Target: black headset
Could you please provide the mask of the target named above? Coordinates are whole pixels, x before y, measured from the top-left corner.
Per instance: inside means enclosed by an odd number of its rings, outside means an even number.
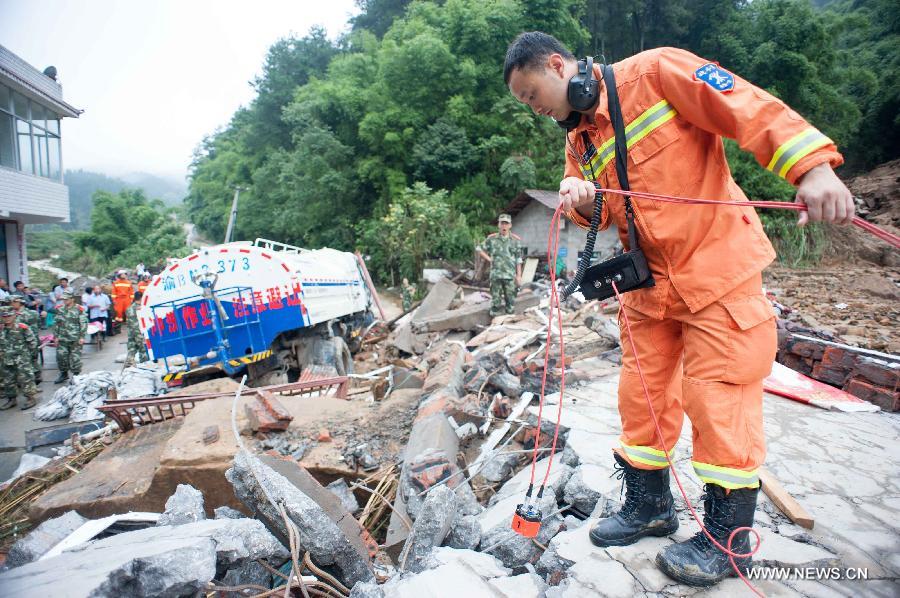
[[[578,73],[569,80],[567,91],[567,99],[573,110],[566,119],[558,121],[559,126],[567,130],[572,130],[579,124],[582,116],[581,112],[589,109],[597,103],[599,95],[599,81],[593,77],[593,57],[589,56],[582,60],[577,61]]]

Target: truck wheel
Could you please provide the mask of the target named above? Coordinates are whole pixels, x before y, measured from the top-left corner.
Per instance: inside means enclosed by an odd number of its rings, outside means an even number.
[[[354,364],[350,350],[344,339],[336,336],[331,339],[334,345],[334,364],[339,376],[351,375],[354,371]]]

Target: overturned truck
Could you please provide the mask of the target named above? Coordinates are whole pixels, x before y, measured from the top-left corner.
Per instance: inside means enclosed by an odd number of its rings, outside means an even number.
[[[342,375],[352,370],[351,351],[356,350],[365,329],[375,320],[371,309],[375,292],[360,256],[331,249],[309,250],[264,239],[256,239],[253,243],[239,242],[207,247],[173,262],[150,282],[138,309],[139,325],[151,358],[165,363],[164,381],[172,387],[224,375],[235,376],[245,373],[254,384],[294,383],[310,365],[331,365]]]

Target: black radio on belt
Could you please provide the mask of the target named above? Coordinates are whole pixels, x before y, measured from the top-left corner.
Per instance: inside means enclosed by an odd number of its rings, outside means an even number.
[[[562,292],[562,300],[579,289],[586,299],[606,299],[615,295],[613,282],[620,293],[656,286],[644,254],[639,245],[633,207],[630,196],[625,195],[624,200],[628,234],[628,251],[596,265],[590,266],[602,211],[603,199],[599,191],[599,184],[594,176],[596,189],[595,202],[584,251],[581,256],[575,278]],[[602,69],[607,89],[610,116],[615,132],[615,166],[621,189],[625,191],[630,190],[627,174],[627,149],[623,121],[612,68],[605,64]],[[586,148],[591,141],[584,130],[582,134]],[[593,172],[589,157],[587,157],[587,163]]]

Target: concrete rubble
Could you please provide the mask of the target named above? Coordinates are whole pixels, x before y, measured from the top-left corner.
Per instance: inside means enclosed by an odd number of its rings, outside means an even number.
[[[298,528],[300,550],[309,552],[312,559],[321,566],[333,566],[342,581],[351,586],[358,581],[367,581],[373,578],[371,561],[363,537],[363,532],[351,515],[344,510],[338,498],[317,484],[313,478],[296,464],[271,458],[266,462],[240,451],[235,458],[233,467],[226,472],[227,479],[233,484],[236,495],[274,534],[287,544],[289,535],[284,516]],[[277,460],[284,465],[280,472],[272,468]],[[318,502],[308,495],[317,489]],[[347,524],[354,530],[354,534],[346,535]],[[296,484],[306,485],[306,492]],[[275,505],[283,506],[284,514]]]
[[[174,494],[166,501],[165,510],[157,522],[157,526],[178,525],[206,519],[203,496],[201,492],[189,485],[179,484]]]
[[[41,557],[84,523],[88,520],[74,511],[70,511],[58,517],[46,520],[25,537],[17,541],[10,549],[5,564],[10,567],[17,567],[36,560]]]
[[[12,547],[0,578],[0,591],[23,596],[57,594],[59,577],[73,578],[72,596],[176,596],[212,591],[212,585],[274,587],[284,583],[256,559],[276,569],[288,565],[291,530],[295,530],[300,562],[306,554],[314,566],[303,573],[352,598],[443,596],[529,597],[736,595],[747,591],[736,578],[703,591],[674,583],[654,565],[655,554],[666,545],[687,539],[699,529],[673,482],[680,529],[669,538],[647,538],[626,547],[596,548],[587,537],[593,523],[616,512],[622,501],[622,480],[613,467],[612,450],[619,445],[618,383],[621,360],[615,304],[570,300],[563,310],[562,332],[567,346],[563,362],[557,340],[547,347],[547,285],[532,282],[519,293],[515,315],[492,318],[480,292],[440,276],[422,303],[361,352],[347,401],[259,392],[239,405],[235,419],[247,451],[232,437],[230,399],[199,401],[188,416],[138,428],[122,435],[82,470],[32,502],[29,514],[40,525]],[[900,578],[900,486],[891,472],[900,470],[900,414],[885,412],[828,412],[766,393],[767,469],[816,522],[810,530],[796,524],[762,493],[754,526],[763,540],[754,567],[859,567],[867,570],[868,580],[807,580],[753,581],[762,592],[775,596],[892,595]],[[806,340],[782,326],[778,359],[889,411],[895,406],[899,360],[850,349],[833,339]],[[120,533],[64,549],[60,555],[38,560],[88,519],[131,510],[162,512],[155,527]],[[685,424],[673,462],[691,504],[699,509],[703,488],[691,466],[689,447],[692,429]],[[531,485],[543,521],[536,539],[525,538],[511,530],[512,516]],[[563,405],[555,453],[550,452],[559,404]],[[537,420],[542,386],[545,392],[541,425]],[[310,410],[326,414],[310,420]],[[558,394],[565,373],[565,395]]]
[[[256,559],[287,559],[288,552],[260,521],[249,519],[223,519],[199,521],[181,525],[148,528],[112,536],[72,548],[55,557],[26,564],[0,574],[0,587],[5,595],[24,598],[60,595],[60,581],[65,580],[65,596],[70,597],[177,597],[203,590],[216,575],[217,568],[229,569]]]

